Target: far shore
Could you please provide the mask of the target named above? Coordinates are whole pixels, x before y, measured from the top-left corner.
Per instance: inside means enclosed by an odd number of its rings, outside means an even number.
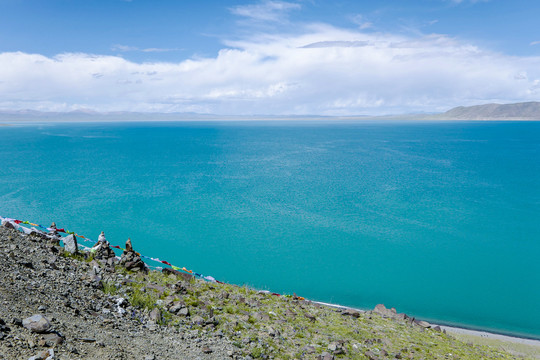
[[[312,122],[321,123],[358,123],[367,122],[371,123],[382,122],[393,122],[400,123],[417,122],[421,123],[472,122],[540,122],[539,118],[474,118],[468,119],[439,117],[431,116],[380,116],[376,117],[366,116],[353,116],[349,117],[345,116],[300,116],[296,117],[284,116],[267,117],[261,116],[244,116],[230,117],[220,116],[198,117],[168,117],[158,114],[154,116],[116,117],[99,116],[91,117],[69,117],[47,118],[38,117],[32,118],[13,118],[9,117],[3,118],[0,115],[0,126],[27,125],[63,124],[106,123],[213,123],[233,123],[237,122],[246,123],[268,122],[273,123],[285,123],[289,122],[298,123],[308,123]]]
[[[493,103],[469,106],[459,106],[442,113],[438,112],[428,113],[392,113],[390,109],[386,109],[386,114],[375,115],[375,114],[334,115],[312,114],[295,115],[291,114],[272,115],[268,114],[234,115],[221,115],[209,113],[183,112],[139,112],[121,111],[103,112],[90,109],[81,109],[63,112],[41,111],[27,109],[23,110],[0,110],[0,121],[78,122],[157,121],[294,121],[317,120],[344,121],[376,121],[380,120],[401,121],[540,121],[540,102],[530,101],[525,102],[506,104]]]

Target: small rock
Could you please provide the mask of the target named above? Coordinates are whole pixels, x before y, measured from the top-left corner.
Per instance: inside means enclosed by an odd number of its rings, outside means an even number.
[[[22,261],[24,262],[20,262],[19,264],[30,269],[35,269],[32,263],[33,262],[27,261]]]
[[[99,289],[103,289],[104,285],[103,286],[102,278],[98,275],[92,275],[90,279],[90,283],[93,288]]]
[[[7,220],[2,220],[1,225],[6,228],[9,229],[17,230],[16,229],[15,224],[14,224],[11,222]]]
[[[147,290],[148,289],[150,289],[154,290],[160,294],[162,294],[166,289],[165,287],[155,284],[150,283],[146,285]]]
[[[395,318],[401,320],[409,320],[410,318],[409,316],[404,313],[398,313],[400,314],[396,314]]]
[[[428,328],[432,326],[428,323],[429,322],[424,321],[415,320],[415,324],[416,324],[424,328]]]
[[[6,325],[5,326],[5,322],[1,319],[0,320],[0,332],[8,332],[12,330]]]
[[[190,314],[189,309],[186,307],[182,308],[177,312],[177,315],[182,316],[189,316]]]
[[[45,342],[46,346],[51,347],[62,344],[64,340],[63,337],[62,337],[55,333],[51,333],[46,335],[42,339],[46,341]]]
[[[373,311],[383,316],[384,317],[395,317],[397,314],[396,310],[394,308],[390,309],[387,309],[384,304],[378,304]]]
[[[197,315],[192,318],[192,323],[198,325],[203,325],[205,323],[204,319],[200,316]]]
[[[356,310],[352,309],[347,309],[342,312],[342,315],[347,316],[351,316],[356,318],[360,317],[360,312]]]
[[[310,345],[306,345],[303,349],[304,352],[308,354],[312,354],[316,352],[316,351],[315,347],[314,347]]]
[[[77,340],[79,340],[86,343],[91,343],[96,342],[96,339],[90,338],[80,338]]]
[[[161,320],[161,312],[159,308],[155,308],[150,312],[149,316],[150,320],[157,323],[157,322]]]
[[[270,327],[269,329],[268,327],[268,332],[269,336],[274,337],[278,337],[280,336],[280,332],[279,331],[274,329],[275,328]]]
[[[29,358],[28,360],[50,360],[54,359],[54,351],[53,349],[49,349],[41,352],[40,353]]]
[[[371,351],[369,350],[364,353],[364,355],[370,360],[376,360],[379,358]]]
[[[169,268],[164,268],[163,267],[162,272],[166,274],[173,275],[176,277],[180,277],[187,281],[190,281],[193,276],[193,275],[176,270]]]
[[[263,312],[258,312],[253,315],[253,316],[256,320],[261,321],[262,321],[266,322],[270,320],[270,316],[267,314]]]
[[[50,322],[46,318],[41,315],[37,314],[27,318],[22,321],[23,326],[33,332],[38,333],[44,333],[48,331],[51,326]]]
[[[214,351],[208,347],[203,347],[202,350],[203,353],[208,354],[212,353]]]
[[[107,266],[113,269],[114,271],[114,267],[115,265],[118,261],[119,260],[115,257],[110,257],[112,258],[108,258],[106,261]]]
[[[307,313],[305,313],[305,317],[309,319],[310,321],[314,322],[316,321],[316,317],[314,315]]]
[[[334,356],[327,352],[323,352],[318,358],[320,360],[334,360]]]
[[[172,305],[169,308],[169,312],[170,312],[174,314],[178,313],[181,309],[185,307],[184,303],[180,301],[174,301]]]

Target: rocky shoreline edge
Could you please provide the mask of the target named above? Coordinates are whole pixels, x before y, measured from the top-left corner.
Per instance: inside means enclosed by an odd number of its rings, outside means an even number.
[[[27,234],[19,233],[11,223],[5,221],[0,228],[0,359],[141,359],[150,360],[174,358],[189,359],[491,359],[514,359],[527,357],[492,347],[463,342],[448,334],[441,328],[379,305],[374,310],[364,312],[349,308],[333,307],[293,297],[278,296],[240,286],[207,282],[174,270],[148,271],[132,249],[126,249],[120,261],[105,249],[92,253],[73,248],[64,240],[66,247],[60,247],[58,238],[38,231]]]

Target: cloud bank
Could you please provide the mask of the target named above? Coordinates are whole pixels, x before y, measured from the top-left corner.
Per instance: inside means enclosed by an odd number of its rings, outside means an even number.
[[[232,14],[258,21],[265,21],[278,22],[282,21],[284,16],[290,11],[302,8],[299,4],[295,3],[280,1],[266,1],[256,4],[244,5],[235,7],[230,9]]]
[[[0,109],[26,109],[64,111],[86,108],[101,111],[195,112],[221,114],[306,114],[341,115],[402,113],[443,111],[455,106],[494,102],[508,102],[538,100],[540,93],[540,57],[514,57],[492,52],[459,40],[436,34],[411,37],[342,29],[322,24],[309,24],[298,34],[258,34],[239,40],[224,42],[224,47],[215,57],[190,59],[175,63],[134,63],[121,57],[75,53],[60,54],[54,57],[18,52],[0,53]],[[247,8],[245,16],[261,16],[262,9]]]

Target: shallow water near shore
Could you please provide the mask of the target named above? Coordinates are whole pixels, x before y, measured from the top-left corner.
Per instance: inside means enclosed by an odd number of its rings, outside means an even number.
[[[259,122],[211,123],[178,123],[128,123],[40,124],[0,127],[0,154],[3,160],[0,175],[0,215],[49,225],[51,221],[94,239],[102,229],[113,244],[123,245],[129,235],[137,251],[227,282],[283,293],[294,293],[310,299],[368,309],[380,302],[419,318],[540,339],[540,122],[497,122],[269,123]]]

